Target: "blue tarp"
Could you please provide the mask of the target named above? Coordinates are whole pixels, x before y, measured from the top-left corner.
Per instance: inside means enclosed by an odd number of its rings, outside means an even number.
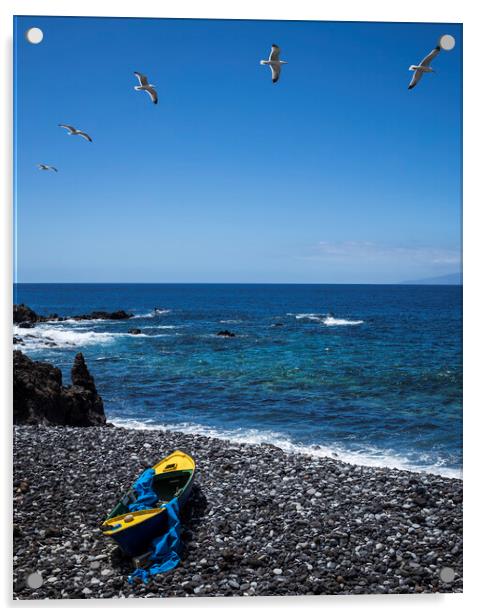
[[[147,583],[151,576],[168,571],[176,567],[180,560],[179,553],[181,548],[180,533],[179,508],[178,498],[175,498],[165,505],[167,511],[168,521],[168,531],[160,537],[154,539],[151,544],[152,553],[149,560],[149,565],[146,569],[140,568],[136,569],[128,578],[128,582],[132,584],[136,579],[140,579],[143,583]]]
[[[133,487],[137,495],[136,501],[128,506],[129,511],[136,511],[148,509],[155,507],[159,499],[152,487],[153,479],[155,475],[154,469],[150,468],[143,472],[133,485]]]

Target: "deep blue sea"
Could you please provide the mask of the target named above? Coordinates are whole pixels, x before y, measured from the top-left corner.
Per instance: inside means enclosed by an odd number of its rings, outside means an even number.
[[[61,367],[67,384],[74,355],[82,350],[104,401],[107,418],[115,424],[134,427],[163,427],[248,442],[271,442],[285,449],[333,456],[351,462],[433,472],[451,476],[462,476],[462,287],[455,286],[347,285],[123,284],[20,284],[15,286],[15,303],[24,302],[41,314],[73,315],[99,310],[123,309],[136,315],[130,321],[97,321],[46,323],[29,330],[17,330],[26,342],[20,348],[34,359],[48,360]],[[236,338],[219,338],[215,333],[228,328]],[[127,334],[133,326],[142,329],[142,335]]]

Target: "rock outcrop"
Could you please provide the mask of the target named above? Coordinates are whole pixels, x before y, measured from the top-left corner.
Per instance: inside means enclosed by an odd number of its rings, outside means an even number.
[[[113,312],[103,311],[95,311],[85,314],[70,316],[60,316],[55,313],[47,316],[39,315],[29,307],[24,304],[15,304],[13,307],[13,323],[22,328],[29,328],[34,327],[35,323],[54,321],[63,321],[70,319],[79,321],[84,320],[124,320],[132,318],[134,315],[123,310],[118,310]]]
[[[39,318],[37,314],[29,307],[24,304],[17,304],[13,306],[13,323],[17,324],[24,323],[36,323]]]
[[[13,420],[15,424],[93,426],[104,425],[106,421],[102,399],[98,393],[93,379],[87,367],[82,353],[78,353],[75,358],[71,373],[72,385],[67,387],[62,384],[62,374],[60,369],[47,362],[34,361],[17,349],[13,354],[14,364],[14,409]]]
[[[100,311],[94,311],[90,313],[68,317],[68,318],[76,320],[124,320],[129,319],[134,315],[123,310],[119,310],[114,312]],[[62,321],[62,318],[58,319]]]

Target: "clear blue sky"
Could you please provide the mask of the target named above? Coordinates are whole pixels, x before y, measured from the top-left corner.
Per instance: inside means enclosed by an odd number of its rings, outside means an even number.
[[[462,27],[454,24],[414,24],[21,17],[16,19],[16,146],[17,282],[294,282],[387,283],[457,272],[460,268],[461,228],[461,87]],[[426,75],[412,92],[407,89],[411,76],[408,66],[421,60],[445,32],[456,36],[455,50],[441,53],[434,62],[435,74]],[[288,62],[278,84],[272,85],[269,67],[259,66],[275,42]],[[159,105],[153,105],[146,94],[133,91],[135,70],[146,73],[158,89]],[[42,44],[30,45],[23,36],[30,26],[39,26],[45,34]],[[57,123],[68,123],[87,131],[95,142],[68,135]],[[36,162],[58,166],[59,174],[38,171]]]

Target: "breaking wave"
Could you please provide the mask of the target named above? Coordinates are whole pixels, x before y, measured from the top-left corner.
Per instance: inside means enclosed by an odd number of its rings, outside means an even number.
[[[411,461],[408,456],[399,455],[389,450],[381,450],[371,447],[364,450],[350,450],[339,445],[330,446],[314,444],[306,445],[293,442],[288,436],[278,432],[268,430],[246,429],[242,428],[221,430],[194,423],[184,422],[177,424],[158,424],[153,419],[144,421],[114,417],[110,419],[115,426],[129,429],[169,431],[192,435],[196,435],[238,443],[256,445],[269,444],[278,447],[287,453],[302,454],[322,458],[326,457],[336,459],[346,463],[363,466],[372,467],[390,468],[415,472],[424,472],[448,477],[462,479],[462,473],[460,469],[449,467],[441,458],[432,463],[422,464]]]
[[[364,323],[364,320],[353,320],[338,318],[333,317],[331,314],[311,313],[286,313],[290,316],[294,316],[297,320],[318,322],[323,324],[327,326],[334,326],[357,325]]]
[[[323,320],[323,315],[315,313],[300,313],[298,314],[288,313],[288,316],[294,316],[298,320],[304,320],[320,322]]]
[[[355,325],[359,325],[364,323],[364,321],[362,320],[356,320],[338,319],[331,316],[327,316],[322,322],[327,326],[332,326]]]
[[[135,319],[140,318],[151,318],[162,315],[170,313],[172,311],[169,309],[157,309],[144,313],[138,314],[134,314],[131,318]]]
[[[14,327],[14,335],[21,338],[23,344],[13,345],[17,348],[37,349],[51,347],[70,347],[87,346],[97,344],[108,344],[113,342],[118,334],[112,333],[88,331],[77,329],[71,329],[47,327],[38,326],[27,330]]]
[[[172,336],[174,334],[148,334],[142,333],[138,334],[134,334],[127,332],[99,332],[88,330],[85,328],[67,329],[62,327],[51,327],[39,326],[29,329],[25,329],[14,327],[13,334],[16,338],[21,338],[22,342],[15,344],[13,348],[31,350],[50,348],[71,348],[95,345],[104,345],[113,343],[117,338],[159,338]]]

